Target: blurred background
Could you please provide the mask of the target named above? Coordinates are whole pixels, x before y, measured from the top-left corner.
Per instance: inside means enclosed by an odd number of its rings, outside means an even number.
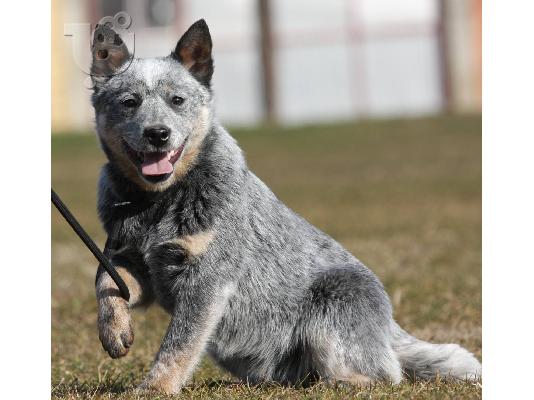
[[[214,43],[215,74],[214,81],[218,114],[223,123],[242,126],[268,122],[294,124],[377,117],[415,116],[449,112],[480,111],[481,104],[481,0],[216,0],[54,0],[52,11],[52,78],[52,132],[86,130],[91,128],[92,111],[87,100],[90,92],[84,84],[85,75],[73,60],[72,39],[64,36],[64,23],[96,23],[104,16],[126,11],[134,20],[130,30],[135,33],[135,54],[139,57],[163,56],[170,53],[182,33],[197,19],[204,18],[208,22]]]
[[[407,330],[425,340],[444,343],[459,343],[482,358],[481,321],[481,0],[472,0],[116,0],[52,0],[52,185],[101,248],[106,239],[96,213],[96,191],[99,169],[106,161],[96,138],[85,73],[73,48],[74,37],[65,37],[66,24],[97,23],[102,17],[125,11],[134,19],[130,30],[135,33],[135,55],[143,57],[168,55],[183,32],[198,18],[207,19],[214,43],[216,105],[219,117],[244,150],[249,166],[284,203],[342,244],[377,274],[392,299],[395,319]],[[127,357],[112,361],[103,350],[98,339],[94,285],[96,261],[56,211],[52,210],[52,398],[136,398],[130,391],[147,371],[170,318],[156,307],[133,314],[135,342]],[[233,378],[205,358],[183,398],[356,398],[351,389],[250,388],[243,392]],[[438,383],[407,384],[396,387],[377,385],[367,390],[372,398],[459,398],[481,398],[481,385]],[[89,38],[81,48],[89,52]]]

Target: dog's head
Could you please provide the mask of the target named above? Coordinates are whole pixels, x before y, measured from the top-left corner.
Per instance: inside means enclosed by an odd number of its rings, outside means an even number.
[[[193,24],[177,43],[176,47],[168,57],[145,59],[133,58],[119,36],[106,26],[98,26],[94,34],[92,74],[94,89],[92,100],[95,109],[97,130],[103,148],[110,161],[129,179],[145,190],[156,191],[164,190],[182,177],[194,163],[202,143],[211,126],[212,120],[210,104],[212,100],[210,85],[213,72],[212,43],[208,27],[203,19]]]

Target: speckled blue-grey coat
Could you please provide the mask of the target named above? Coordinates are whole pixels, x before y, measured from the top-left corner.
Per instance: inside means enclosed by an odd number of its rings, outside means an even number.
[[[134,341],[129,308],[157,301],[172,317],[152,369],[139,388],[177,394],[190,376],[202,355],[206,350],[220,365],[247,382],[276,381],[286,384],[307,384],[319,379],[357,384],[380,380],[398,383],[405,375],[431,379],[437,373],[455,378],[475,379],[481,375],[481,364],[467,351],[455,344],[433,345],[408,335],[393,321],[390,301],[377,277],[337,242],[286,207],[257,176],[248,169],[238,144],[215,119],[210,85],[213,69],[211,38],[206,24],[202,19],[191,26],[168,57],[149,59],[133,58],[111,28],[97,27],[93,48],[93,100],[98,136],[109,161],[102,169],[99,187],[99,214],[110,237],[112,259],[132,293],[129,303],[122,299],[109,275],[99,268],[96,283],[100,340],[112,358],[124,356]]]

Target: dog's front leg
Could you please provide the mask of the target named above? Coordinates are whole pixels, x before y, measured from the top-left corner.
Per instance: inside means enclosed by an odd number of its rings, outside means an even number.
[[[124,267],[116,267],[117,271],[128,287],[130,294],[130,301],[128,302],[121,297],[119,289],[108,273],[100,266],[97,272],[96,283],[96,294],[98,305],[98,327],[100,340],[104,348],[112,358],[118,358],[126,355],[133,342],[134,337],[130,315],[129,308],[147,302],[151,291],[148,283],[139,274],[135,274],[130,270]]]
[[[229,297],[233,291],[231,285],[227,285],[218,289],[212,288],[189,288],[187,295],[181,295],[176,306],[167,331],[153,365],[147,377],[139,387],[140,391],[150,390],[170,394],[178,393],[190,376],[199,361],[209,339],[222,315]]]

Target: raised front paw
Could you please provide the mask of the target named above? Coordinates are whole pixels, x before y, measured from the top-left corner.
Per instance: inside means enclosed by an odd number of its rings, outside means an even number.
[[[99,334],[99,338],[104,348],[112,358],[117,358],[125,356],[128,352],[134,340],[134,336],[127,304],[124,301],[117,304],[104,303],[99,305],[98,322]]]

